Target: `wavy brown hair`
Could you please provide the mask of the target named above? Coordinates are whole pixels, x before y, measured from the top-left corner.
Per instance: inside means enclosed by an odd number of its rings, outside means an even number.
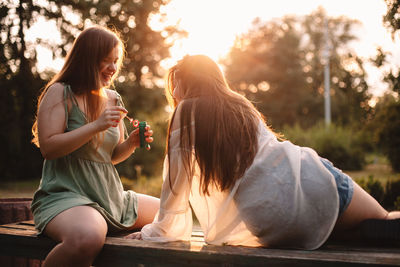
[[[40,104],[49,87],[57,82],[69,84],[73,93],[77,95],[83,95],[86,104],[84,112],[87,116],[88,122],[94,121],[99,117],[102,110],[103,101],[99,91],[101,87],[100,74],[100,65],[103,59],[106,58],[115,47],[119,46],[121,51],[117,65],[117,70],[113,77],[116,77],[120,69],[123,58],[123,44],[117,32],[100,26],[95,26],[86,29],[80,33],[75,40],[71,49],[67,55],[65,62],[60,72],[51,79],[44,88],[38,98],[37,113],[39,110]],[[32,128],[33,137],[32,142],[39,148],[37,122],[37,116]]]
[[[170,153],[170,136],[178,104],[180,108],[180,119],[179,123],[181,131],[180,140],[180,146],[185,167],[188,173],[192,173],[193,169],[192,162],[192,150],[194,146],[194,155],[200,169],[200,188],[204,194],[209,194],[209,186],[213,185],[222,191],[227,190],[232,187],[237,180],[242,177],[247,168],[251,165],[258,150],[258,143],[257,138],[259,121],[262,120],[265,124],[263,116],[256,109],[251,102],[241,95],[230,89],[218,65],[208,57],[201,55],[185,57],[169,70],[167,78],[166,95],[171,105],[175,108],[169,124],[166,151],[169,159]],[[174,96],[174,90],[179,87],[179,93],[180,103]],[[194,133],[191,125],[194,119]]]

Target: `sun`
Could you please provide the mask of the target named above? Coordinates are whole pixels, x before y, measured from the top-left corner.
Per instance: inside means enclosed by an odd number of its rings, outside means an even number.
[[[254,18],[243,9],[243,1],[217,1],[207,0],[197,1],[173,0],[167,5],[162,7],[160,11],[167,15],[167,21],[159,22],[157,17],[150,23],[153,29],[160,29],[167,24],[172,25],[178,25],[188,33],[187,37],[176,41],[170,50],[171,58],[165,60],[161,63],[162,67],[168,68],[185,55],[204,54],[217,61],[226,56],[238,33],[244,32]]]
[[[152,29],[161,31],[167,26],[177,25],[188,33],[188,37],[177,40],[171,40],[170,57],[160,62],[160,67],[165,71],[186,55],[203,54],[208,56],[217,62],[227,57],[230,50],[237,36],[247,32],[251,29],[252,21],[258,17],[263,21],[266,21],[286,15],[304,15],[309,14],[320,6],[324,8],[329,16],[338,16],[342,15],[362,21],[363,27],[358,31],[359,41],[355,45],[360,57],[367,58],[375,53],[376,47],[380,46],[386,51],[392,52],[393,62],[400,62],[400,51],[382,25],[382,17],[386,11],[386,6],[383,0],[351,0],[338,0],[334,1],[328,0],[282,0],[278,1],[256,0],[171,0],[168,4],[160,7],[160,13],[152,15],[149,20],[149,25]],[[39,36],[43,38],[51,38],[57,41],[61,37],[54,22],[38,21],[30,31],[29,35],[32,41]],[[64,59],[53,59],[51,51],[46,50],[46,48],[38,46],[38,70],[42,71],[49,67],[56,70],[60,70]],[[369,82],[380,94],[386,90],[378,81],[382,79],[372,67],[366,66],[369,76]]]

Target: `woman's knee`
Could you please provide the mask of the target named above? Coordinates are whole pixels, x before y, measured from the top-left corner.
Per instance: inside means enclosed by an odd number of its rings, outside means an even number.
[[[77,257],[83,256],[86,257],[90,255],[95,256],[102,248],[105,242],[106,236],[106,232],[95,228],[84,227],[77,230],[72,234],[68,235],[63,241],[64,245],[69,249],[71,254]]]
[[[62,243],[64,249],[68,250],[68,252],[77,255],[83,253],[94,253],[100,250],[104,244],[107,231],[107,223],[101,214],[93,208],[88,206],[77,206],[79,207],[74,207],[63,212],[56,216],[53,220],[49,222],[45,229],[45,234],[51,238]]]
[[[142,194],[137,194],[138,198],[138,216],[137,220],[134,225],[133,228],[140,228],[147,224],[151,223],[159,209],[160,205],[160,200],[157,198],[150,196]]]

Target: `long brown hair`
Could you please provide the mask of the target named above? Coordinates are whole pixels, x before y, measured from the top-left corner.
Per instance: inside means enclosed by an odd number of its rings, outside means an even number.
[[[183,154],[183,160],[187,172],[192,173],[193,169],[191,158],[192,148],[194,146],[195,157],[200,169],[200,188],[204,194],[209,194],[209,185],[213,185],[222,191],[229,189],[244,173],[247,168],[251,165],[258,150],[257,136],[258,132],[258,125],[260,120],[264,122],[264,118],[246,98],[230,89],[218,65],[208,57],[201,55],[185,57],[169,70],[167,78],[166,94],[170,103],[175,109],[169,124],[166,152],[169,157],[171,128],[175,118],[178,102],[174,97],[174,90],[179,87],[180,109],[180,147]],[[191,124],[194,118],[194,134]]]
[[[100,65],[102,61],[115,47],[119,46],[121,52],[117,64],[117,70],[113,77],[113,79],[117,76],[120,69],[123,58],[123,44],[117,32],[100,26],[95,26],[86,29],[76,38],[71,49],[67,55],[65,62],[60,72],[51,79],[44,88],[38,98],[37,111],[38,113],[40,104],[49,87],[57,82],[69,84],[74,94],[79,95],[83,95],[86,104],[84,112],[86,113],[88,122],[94,121],[99,117],[103,103],[99,94],[99,89],[101,88],[100,71]],[[33,137],[32,142],[39,148],[37,122],[37,116],[32,128]]]

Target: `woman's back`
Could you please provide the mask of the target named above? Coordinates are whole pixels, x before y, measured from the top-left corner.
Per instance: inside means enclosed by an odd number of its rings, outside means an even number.
[[[213,187],[210,191],[210,196],[202,195],[199,191],[198,176],[194,175],[191,188],[190,203],[204,231],[207,242],[219,245],[223,244],[255,246],[289,247],[311,249],[317,248],[327,239],[335,224],[338,211],[338,202],[335,182],[332,176],[322,165],[317,154],[310,149],[297,147],[289,142],[279,142],[271,132],[260,121],[259,130],[259,148],[252,164],[246,171],[243,177],[227,192],[221,192]]]
[[[164,166],[164,184],[161,198],[170,200],[164,202],[164,208],[160,210],[159,223],[147,226],[141,231],[144,239],[153,240],[152,236],[159,236],[159,231],[175,233],[174,239],[185,239],[185,235],[191,232],[190,210],[188,206],[189,201],[204,232],[206,241],[211,244],[221,245],[268,246],[280,246],[310,249],[318,248],[328,237],[336,221],[338,210],[338,199],[334,180],[332,175],[324,168],[315,152],[307,148],[301,148],[290,143],[278,141],[273,133],[265,127],[264,123],[260,120],[258,134],[258,151],[253,162],[243,175],[229,190],[223,191],[219,190],[215,184],[210,184],[208,188],[209,194],[204,194],[200,185],[200,170],[197,163],[193,160],[194,173],[190,176],[183,164],[180,143],[180,129],[173,130],[170,136],[170,157]],[[171,241],[169,237],[163,238],[157,237],[157,241]],[[171,187],[168,183],[168,172],[171,176]],[[193,122],[192,129],[196,127]],[[168,224],[173,221],[173,225]]]
[[[277,140],[269,130],[260,128],[259,143],[259,149],[253,163],[248,169],[242,179],[235,196],[235,201],[240,214],[248,229],[259,238],[261,243],[266,246],[314,249],[320,246],[329,236],[335,224],[338,213],[338,199],[335,181],[332,175],[322,164],[318,155],[311,149],[297,146],[287,141],[281,142]]]

